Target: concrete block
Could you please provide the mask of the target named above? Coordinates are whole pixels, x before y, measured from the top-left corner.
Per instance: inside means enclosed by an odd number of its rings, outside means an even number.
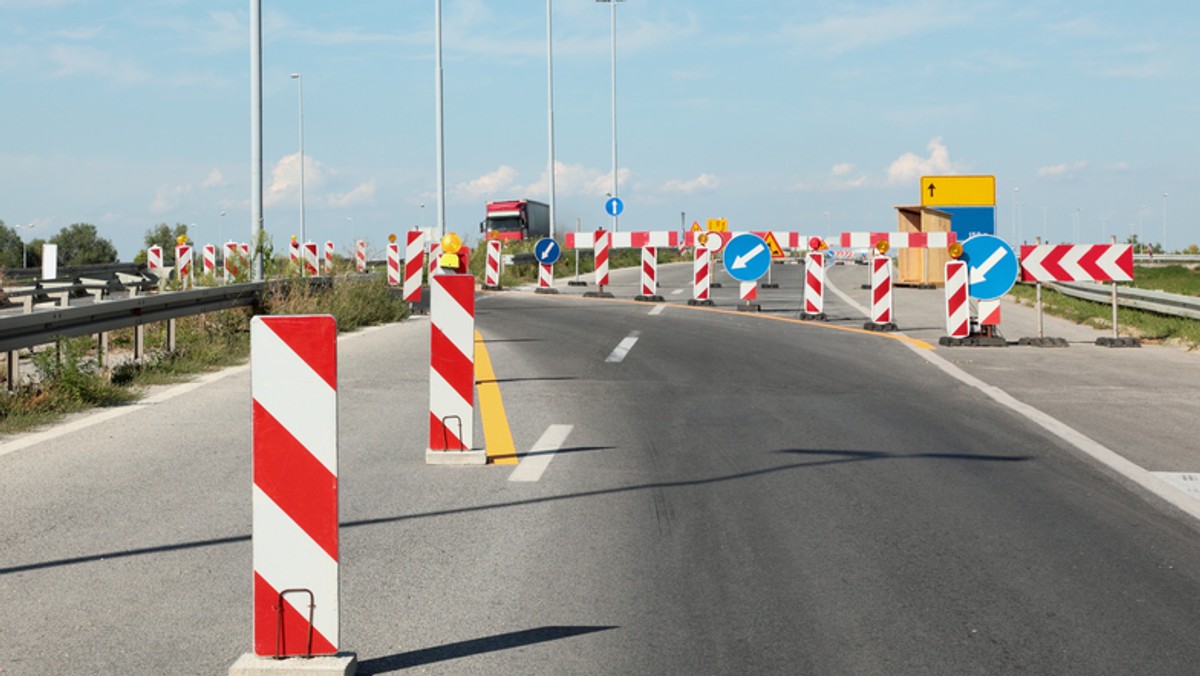
[[[357,668],[357,659],[355,653],[341,653],[331,656],[317,656],[309,658],[295,657],[277,659],[247,653],[242,655],[229,669],[228,676],[354,676]]]

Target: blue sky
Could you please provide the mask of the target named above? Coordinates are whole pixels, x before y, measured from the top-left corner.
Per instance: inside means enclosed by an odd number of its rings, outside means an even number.
[[[1200,11],[1191,2],[852,2],[628,0],[617,6],[619,192],[627,205],[620,229],[673,229],[681,222],[725,216],[733,229],[768,228],[813,234],[895,229],[894,205],[919,203],[920,175],[995,174],[999,235],[1069,240],[1094,241],[1110,234],[1162,241],[1165,205],[1169,249],[1200,241],[1197,151],[1200,146]],[[250,229],[249,92],[249,3],[245,0],[0,0],[0,216],[8,225],[35,223],[29,237],[47,237],[75,221],[92,222],[130,260],[154,223],[189,223],[197,243],[247,237]],[[436,221],[433,0],[263,1],[265,226],[279,247],[299,229],[297,86],[290,73],[303,73],[307,230],[311,239],[332,239],[346,252],[353,234],[381,246],[388,234]],[[474,237],[487,199],[547,198],[546,3],[541,0],[443,0],[447,218],[448,229]],[[554,0],[556,179],[559,229],[604,225],[603,203],[610,184],[610,9],[592,0]]]

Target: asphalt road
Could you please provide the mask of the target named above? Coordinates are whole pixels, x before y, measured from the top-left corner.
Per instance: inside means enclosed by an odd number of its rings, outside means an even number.
[[[339,346],[343,647],[359,654],[359,673],[1000,673],[1193,673],[1200,656],[1200,542],[1193,524],[1127,487],[1053,435],[934,367],[899,340],[851,330],[863,320],[844,299],[828,298],[829,327],[791,322],[799,298],[785,287],[757,315],[510,293],[481,295],[476,321],[496,371],[516,447],[533,450],[548,431],[558,432],[561,448],[529,452],[519,465],[470,469],[425,466],[429,324],[423,318],[345,337]],[[132,407],[123,415],[0,455],[0,609],[0,668],[5,673],[223,673],[250,644],[249,372],[241,368],[181,394]],[[664,295],[681,286],[687,270],[664,271]],[[537,466],[537,481],[512,481],[513,472]],[[636,337],[621,361],[613,350]]]

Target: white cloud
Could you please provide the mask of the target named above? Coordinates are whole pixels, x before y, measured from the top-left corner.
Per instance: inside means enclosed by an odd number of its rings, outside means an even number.
[[[170,186],[164,185],[159,187],[156,191],[155,197],[149,207],[150,212],[156,214],[160,214],[172,211],[178,209],[184,197],[191,193],[193,187],[189,184],[188,185]]]
[[[844,162],[834,165],[831,169],[831,176],[836,177],[844,176],[850,174],[854,169],[854,165],[850,163]]]
[[[373,204],[376,190],[376,182],[374,178],[357,186],[346,193],[329,195],[328,200],[330,206],[337,207],[343,207],[367,204]]]
[[[221,187],[229,184],[229,181],[224,177],[222,172],[219,169],[213,168],[201,185],[205,188],[210,188]]]
[[[52,75],[56,77],[93,76],[106,79],[126,86],[144,83],[150,78],[138,65],[129,59],[119,60],[105,52],[91,47],[74,45],[53,45],[46,54],[56,68]]]
[[[887,171],[887,183],[894,185],[919,180],[921,176],[961,173],[962,169],[961,165],[952,162],[947,148],[940,137],[935,137],[927,145],[929,157],[922,157],[910,152],[902,155],[890,164]]]
[[[932,6],[928,3],[917,2],[875,8],[855,7],[843,11],[842,15],[828,16],[818,22],[784,28],[784,36],[794,44],[818,45],[832,57],[862,48],[906,40],[969,23],[974,19],[970,14],[973,8],[967,3]]]
[[[662,189],[665,192],[691,194],[702,192],[709,192],[714,190],[719,186],[719,181],[716,176],[707,173],[703,173],[696,178],[687,180],[671,180],[666,182]]]
[[[1042,167],[1037,170],[1037,177],[1057,178],[1073,176],[1087,167],[1087,162],[1083,161],[1077,161],[1073,163],[1062,163],[1054,165]]]
[[[512,186],[517,175],[517,171],[513,167],[502,165],[496,170],[465,183],[460,183],[455,190],[456,194],[465,199],[485,197],[491,199],[498,193],[508,191]]]
[[[271,170],[271,183],[267,188],[263,197],[265,206],[273,206],[292,199],[299,200],[300,186],[300,171],[299,152],[282,157]],[[311,157],[306,155],[304,159],[304,186],[306,190],[318,187],[324,183],[326,172],[323,164]]]
[[[475,200],[480,198],[497,199],[516,196],[543,199],[549,198],[548,173],[544,170],[537,181],[527,184],[518,183],[518,172],[510,166],[502,165],[494,171],[467,182],[458,184],[455,189],[455,195],[461,199]],[[556,160],[555,167],[555,196],[601,196],[611,192],[612,188],[611,172],[587,167],[579,164],[567,164]],[[627,185],[631,174],[627,167],[618,170],[618,186]]]

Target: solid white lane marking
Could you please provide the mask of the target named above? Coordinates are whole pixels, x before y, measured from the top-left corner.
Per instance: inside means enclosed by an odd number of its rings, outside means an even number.
[[[1195,473],[1175,472],[1167,472],[1159,471],[1150,473],[1164,481],[1174,486],[1189,496],[1195,499],[1200,499],[1200,474]]]
[[[535,482],[540,479],[558,450],[562,447],[574,425],[556,424],[549,426],[528,453],[521,456],[517,467],[510,475],[508,480],[515,482]]]
[[[664,305],[656,305],[647,313],[652,316],[661,314],[664,310],[666,306]]]
[[[682,288],[679,288],[672,291],[670,295],[680,295],[686,291]]]
[[[617,345],[617,346],[608,356],[605,361],[608,363],[618,363],[624,360],[628,353],[636,343],[640,335],[640,331],[633,331]]]
[[[842,300],[856,310],[865,316],[870,316],[870,311],[869,310],[857,302],[831,283],[826,278],[826,289],[830,290]]]

